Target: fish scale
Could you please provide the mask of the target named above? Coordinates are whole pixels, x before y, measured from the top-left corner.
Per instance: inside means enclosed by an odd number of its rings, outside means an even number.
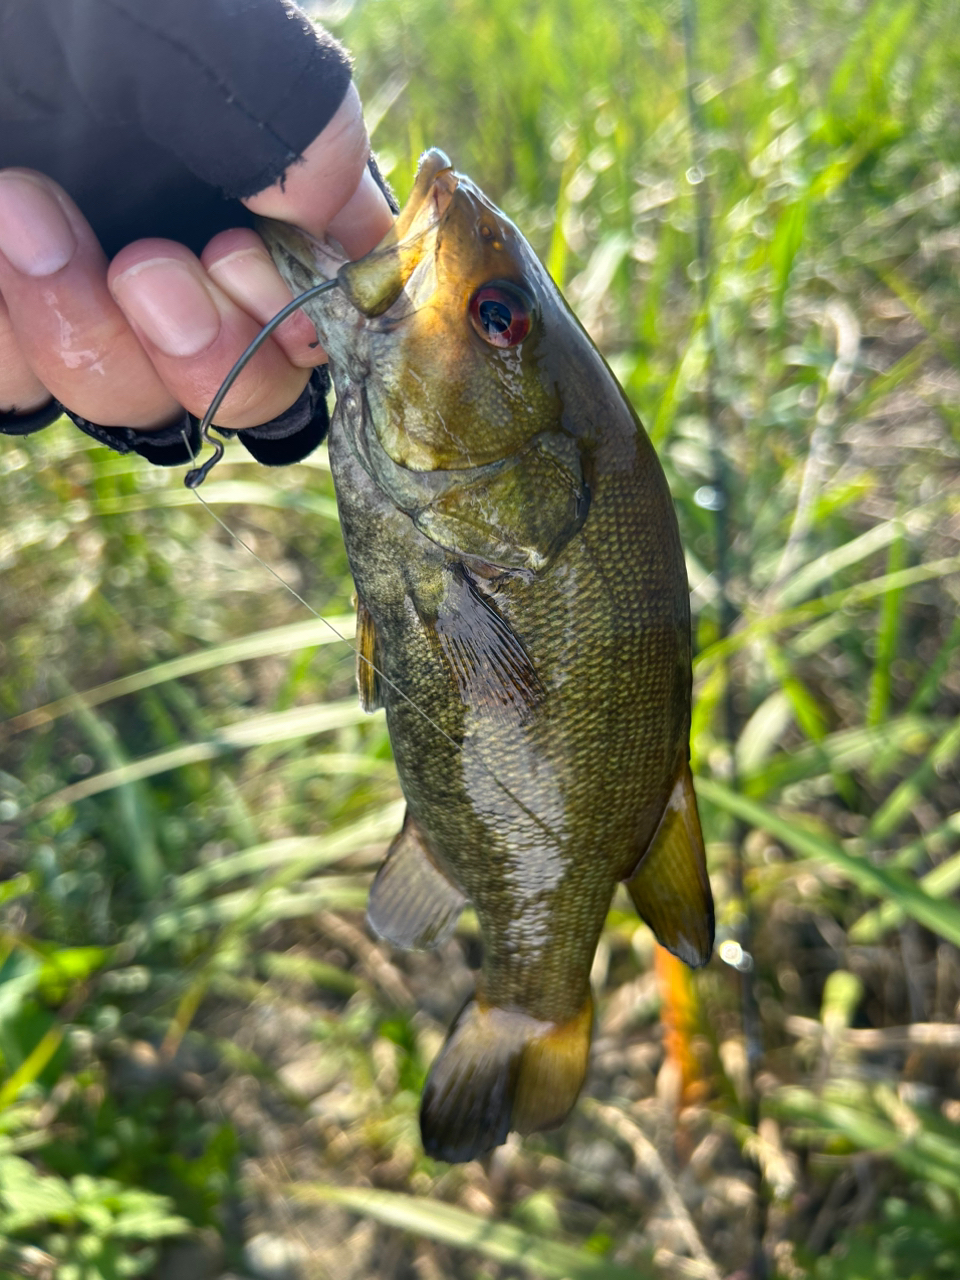
[[[277,264],[296,290],[335,274],[342,287],[308,305],[329,358],[338,397],[328,447],[345,542],[358,593],[359,687],[368,710],[383,703],[408,816],[371,890],[368,916],[375,931],[401,946],[434,946],[448,936],[467,900],[475,907],[485,946],[475,995],[462,1009],[424,1087],[420,1128],[429,1154],[465,1161],[502,1142],[511,1128],[526,1132],[559,1124],[573,1106],[586,1073],[592,1016],[589,974],[616,884],[623,881],[661,942],[694,966],[710,959],[714,915],[688,761],[690,681],[689,597],[677,523],[662,468],[627,399],[518,230],[438,152],[429,152],[394,230],[371,256],[348,265],[301,233],[271,223],[263,229]]]

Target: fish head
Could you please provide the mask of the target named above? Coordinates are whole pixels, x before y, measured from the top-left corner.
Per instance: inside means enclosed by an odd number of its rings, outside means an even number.
[[[338,371],[364,390],[366,427],[396,466],[422,472],[470,469],[514,456],[537,434],[559,430],[564,413],[563,381],[573,345],[588,344],[551,279],[518,229],[469,179],[455,172],[444,153],[432,149],[423,156],[412,193],[388,235],[371,253],[354,262],[338,261],[335,252],[295,229],[274,223],[265,228],[269,245],[289,282],[298,290],[336,274],[341,286],[307,308],[331,357],[336,385]]]
[[[371,253],[353,263],[294,228],[273,224],[259,226],[282,273],[297,293],[334,276],[340,284],[305,306],[330,357],[338,404],[334,423],[358,461],[397,508],[407,513],[418,531],[450,553],[510,569],[543,571],[583,525],[591,499],[591,473],[597,451],[615,434],[627,462],[634,448],[637,421],[611,374],[520,231],[468,178],[455,172],[444,153],[434,149],[424,154],[410,197],[387,236]]]

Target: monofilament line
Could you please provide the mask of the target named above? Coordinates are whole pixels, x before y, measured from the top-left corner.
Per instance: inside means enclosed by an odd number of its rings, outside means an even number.
[[[213,419],[236,380],[254,355],[284,320],[314,298],[338,285],[338,280],[334,278],[316,285],[296,297],[266,324],[240,356],[226,376],[200,423],[201,438],[213,446],[217,452],[203,466],[192,469],[185,477],[185,485],[195,492],[197,498],[216,522],[309,612],[326,626],[382,679],[439,733],[459,751],[460,745],[365,656],[326,618],[312,607],[274,568],[265,561],[215,512],[198,491],[212,468],[223,456],[224,448],[222,441],[211,438],[209,432]],[[182,434],[192,461],[197,459],[185,430]]]
[[[204,464],[189,471],[184,480],[185,486],[196,491],[225,453],[222,441],[210,436],[210,430],[215,416],[233,385],[253,356],[287,318],[314,298],[339,285],[337,277],[316,285],[295,298],[268,322],[243,352],[226,376],[200,423],[200,436],[202,441],[212,446],[215,452]],[[188,441],[187,446],[192,458],[197,461]]]
[[[308,601],[251,547],[216,513],[199,492],[195,490],[196,497],[214,519],[230,537],[249,553],[265,570],[319,621],[323,624],[362,661],[372,669],[380,679],[398,694],[426,723],[451,744],[459,754],[464,747],[446,731],[402,689],[365,655],[325,617],[311,606]],[[538,825],[551,840],[559,846],[560,841],[556,834],[544,823],[542,818],[521,801],[487,764],[480,760],[481,766],[491,779],[522,812]],[[189,442],[184,432],[184,436],[189,449]]]
[[[459,751],[462,746],[439,725],[365,655],[325,617],[315,609],[311,604],[224,521],[198,491],[194,488],[197,499],[231,539],[237,543],[313,616],[323,624],[362,661],[366,664],[419,714],[434,730],[440,734]],[[183,437],[190,450],[189,439],[184,431]]]

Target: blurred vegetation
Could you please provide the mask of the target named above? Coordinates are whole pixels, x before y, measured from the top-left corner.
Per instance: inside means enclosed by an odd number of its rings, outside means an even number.
[[[527,232],[627,389],[664,458],[689,554],[696,650],[693,750],[718,911],[718,957],[695,977],[668,961],[618,898],[594,967],[599,1013],[589,1086],[569,1123],[458,1169],[435,1164],[420,1152],[415,1114],[426,1068],[478,962],[475,923],[436,956],[404,956],[372,943],[362,924],[365,889],[402,812],[383,721],[357,711],[350,653],[217,524],[174,475],[108,453],[65,425],[0,447],[0,864],[0,1274],[98,1280],[129,1275],[307,1277],[780,1277],[784,1280],[929,1280],[960,1275],[960,784],[960,484],[960,5],[954,0],[664,0],[361,0],[316,10],[353,51],[375,145],[402,198],[425,145],[441,145]],[[350,588],[325,458],[267,475],[236,449],[202,492],[213,510],[344,635],[351,634]]]

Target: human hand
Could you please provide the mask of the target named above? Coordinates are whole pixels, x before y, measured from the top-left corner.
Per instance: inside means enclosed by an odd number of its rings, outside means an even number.
[[[87,221],[64,190],[47,177],[26,169],[0,170],[0,412],[29,413],[53,396],[78,416],[103,426],[152,430],[176,419],[184,408],[200,418],[228,371],[262,326],[292,297],[256,233],[243,227],[218,233],[198,258],[184,246],[164,239],[140,240],[123,248],[109,265]],[[252,212],[292,222],[320,237],[330,232],[353,258],[373,249],[392,224],[392,213],[366,166],[369,148],[357,91],[351,86],[336,114],[280,182],[243,201]],[[311,323],[300,312],[286,321],[252,360],[227,397],[217,417],[218,425],[237,430],[264,423],[284,412],[302,392],[312,367],[325,359]]]

